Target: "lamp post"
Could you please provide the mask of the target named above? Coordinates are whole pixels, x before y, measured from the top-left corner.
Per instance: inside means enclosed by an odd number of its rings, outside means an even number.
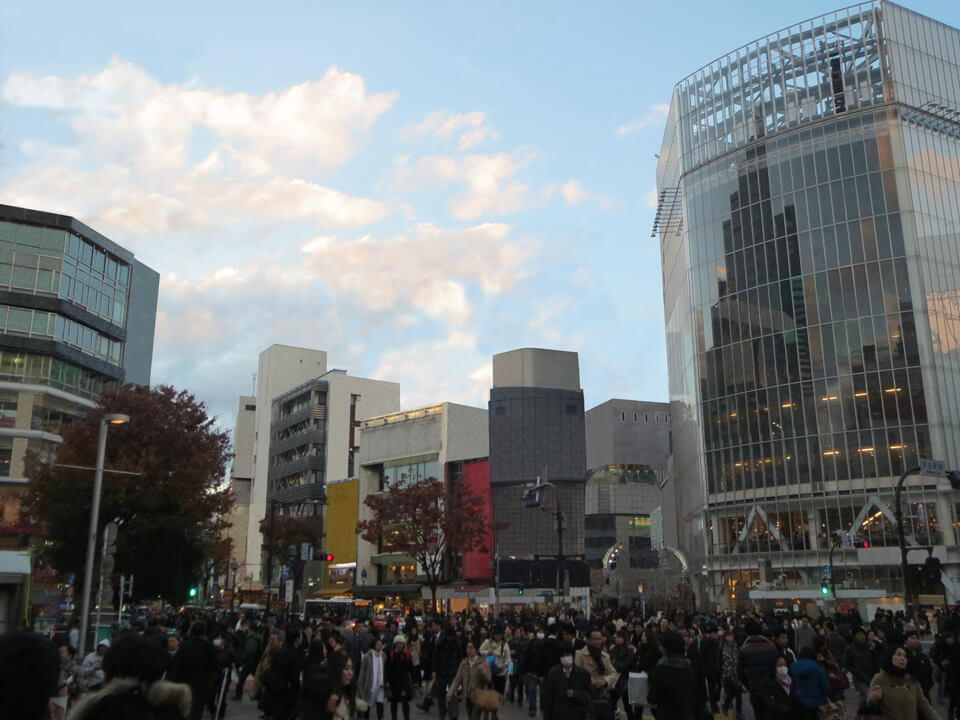
[[[230,566],[233,572],[233,584],[231,587],[231,600],[230,609],[233,610],[235,605],[235,599],[237,584],[237,575],[239,567],[239,561],[233,560]]]
[[[105,458],[108,425],[120,425],[129,423],[130,419],[128,415],[116,413],[104,414],[100,421],[93,493],[90,515],[82,597],[82,609],[80,635],[78,642],[78,655],[83,658],[89,624],[90,599],[95,551],[97,542],[98,522]]]

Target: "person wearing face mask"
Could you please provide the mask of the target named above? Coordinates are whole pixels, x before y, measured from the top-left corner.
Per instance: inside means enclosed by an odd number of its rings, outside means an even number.
[[[769,684],[765,692],[764,702],[768,718],[775,718],[779,720],[800,720],[799,713],[801,712],[799,708],[794,708],[792,698],[793,682],[788,661],[781,655],[777,655],[774,660],[773,674],[776,682]]]
[[[907,652],[901,647],[897,647],[888,652],[879,672],[873,677],[867,699],[867,705],[879,711],[882,718],[889,720],[941,720],[927,699],[918,681],[907,672],[909,660]]]
[[[230,672],[235,658],[235,652],[233,643],[229,642],[222,631],[218,631],[215,635],[212,642],[217,656],[217,670],[211,680],[207,706],[212,716],[218,720],[222,720],[226,712],[227,694],[225,690],[224,681],[229,685]],[[215,715],[219,705],[220,711],[219,716]]]
[[[538,693],[541,682],[550,667],[544,667],[544,656],[546,640],[545,627],[537,625],[534,637],[527,646],[521,664],[524,680],[528,706],[528,715],[533,718],[536,714]]]
[[[572,646],[564,646],[560,652],[560,663],[548,671],[544,684],[542,694],[543,720],[585,720],[591,705],[591,681],[589,672],[575,664]]]

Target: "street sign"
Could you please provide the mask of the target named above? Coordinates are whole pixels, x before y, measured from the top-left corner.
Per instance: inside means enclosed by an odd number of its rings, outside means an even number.
[[[928,460],[924,459],[920,461],[921,474],[925,476],[941,478],[945,477],[946,471],[945,463],[943,461],[935,460]]]
[[[822,573],[825,575],[831,575],[832,573],[832,567],[829,565],[823,565],[822,568]]]
[[[294,599],[294,581],[291,579],[286,581],[285,588],[285,600],[288,602],[292,602]]]

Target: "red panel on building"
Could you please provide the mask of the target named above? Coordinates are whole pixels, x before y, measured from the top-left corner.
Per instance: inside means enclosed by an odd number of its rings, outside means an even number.
[[[485,458],[481,460],[467,461],[463,463],[463,480],[464,490],[472,495],[478,496],[483,499],[482,511],[488,526],[493,524],[492,499],[489,478],[489,460]],[[490,569],[490,564],[493,558],[494,541],[492,531],[485,544],[487,552],[475,551],[465,553],[463,559],[463,579],[468,580],[493,580],[493,574]]]

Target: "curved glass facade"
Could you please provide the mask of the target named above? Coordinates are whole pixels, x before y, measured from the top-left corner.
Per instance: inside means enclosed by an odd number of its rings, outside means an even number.
[[[658,173],[660,200],[657,223],[663,256],[665,308],[675,435],[675,479],[682,521],[681,544],[699,561],[702,596],[717,605],[763,600],[810,600],[818,596],[832,545],[835,587],[853,601],[896,605],[902,593],[892,489],[899,474],[923,458],[936,458],[959,470],[960,334],[960,123],[960,33],[894,5],[880,3],[857,6],[783,30],[726,56],[676,85]],[[933,547],[944,562],[955,562],[957,508],[954,493],[941,479],[909,480],[904,513],[909,545]]]

